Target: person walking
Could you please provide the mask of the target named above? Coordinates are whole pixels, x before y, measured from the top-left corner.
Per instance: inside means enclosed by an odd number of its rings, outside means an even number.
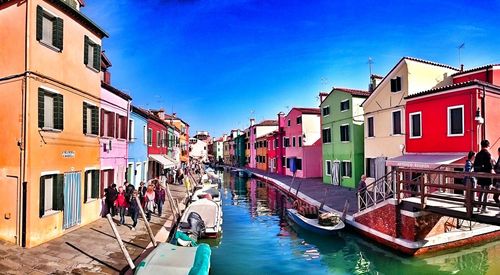
[[[126,180],[124,184],[125,188],[125,193],[126,201],[129,203],[131,199],[133,191],[135,190],[135,187],[132,185],[127,181]]]
[[[112,185],[104,189],[105,205],[106,203],[107,213],[114,217],[116,214],[115,208],[114,207],[114,203],[116,199],[118,194],[117,193],[115,184],[112,184]]]
[[[475,152],[474,151],[470,151],[468,154],[467,159],[464,166],[464,173],[468,173],[472,172],[473,168],[473,164],[475,156]],[[474,188],[475,184],[475,177],[465,176],[463,180],[463,185],[467,187],[467,186],[471,185],[472,188]],[[464,191],[459,192],[462,194],[464,194],[464,198],[469,195]]]
[[[475,172],[491,173],[493,168],[492,163],[491,155],[488,150],[490,146],[490,142],[487,140],[481,140],[481,151],[477,153],[473,166]],[[478,183],[483,191],[479,193],[479,202],[486,203],[488,195],[487,191],[489,190],[492,183],[491,179],[489,178],[478,177]],[[480,205],[479,209],[480,213],[488,213],[486,205]]]
[[[360,200],[360,210],[364,209],[366,206],[366,176],[364,175],[362,175],[359,183],[358,184],[358,193],[361,199]]]
[[[145,183],[141,181],[140,184],[140,186],[138,188],[138,194],[142,205],[144,205],[144,198],[147,188],[145,185]]]
[[[498,175],[500,175],[500,146],[497,151],[498,157],[498,158],[494,166],[494,173]],[[500,191],[500,179],[495,179],[495,183],[494,185],[497,191]],[[493,197],[498,206],[500,207],[500,199],[499,201],[500,194],[495,194],[494,197]],[[500,214],[496,215],[499,216]]]
[[[120,217],[120,221],[118,225],[123,224],[125,224],[125,219],[126,209],[128,205],[127,202],[126,198],[126,194],[123,187],[121,185],[118,189],[118,193],[117,197],[115,201],[115,205],[118,209],[118,210]]]
[[[165,188],[163,184],[159,184],[156,186],[155,193],[155,199],[158,211],[158,216],[161,217],[162,213],[162,211],[165,200],[166,195]]]
[[[140,211],[139,206],[136,199],[139,196],[139,192],[137,190],[133,190],[131,198],[129,205],[129,213],[133,222],[131,230],[135,232],[135,228],[138,222],[139,213]]]
[[[151,215],[154,211],[155,203],[155,198],[154,185],[150,184],[147,188],[144,198],[145,207],[144,207],[146,214],[146,216],[148,223],[151,219]]]

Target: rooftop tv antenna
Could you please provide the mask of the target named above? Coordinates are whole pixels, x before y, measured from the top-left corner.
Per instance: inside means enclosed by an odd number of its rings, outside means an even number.
[[[367,65],[368,63],[369,69],[369,75],[371,78],[372,74],[372,66],[374,63],[373,59],[370,57],[368,59]]]
[[[461,50],[465,48],[465,43],[463,43],[457,47],[458,51],[458,62],[459,60],[458,64],[459,62],[458,66],[460,67],[462,63],[461,62]]]

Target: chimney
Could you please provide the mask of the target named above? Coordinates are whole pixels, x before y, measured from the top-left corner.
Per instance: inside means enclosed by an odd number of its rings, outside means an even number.
[[[157,111],[157,115],[160,119],[165,120],[165,112],[163,108],[161,108]]]
[[[276,115],[278,115],[278,128],[281,129],[283,128],[285,123],[284,124],[285,120],[285,114],[282,112],[280,112]]]
[[[227,134],[223,134],[223,141],[226,141],[227,139]]]
[[[172,117],[176,118],[176,113],[174,113],[176,112],[172,113]]]
[[[107,85],[111,85],[111,74],[110,72],[106,70],[106,71],[103,72],[104,76],[104,80],[103,78],[104,83],[109,84]]]
[[[463,72],[464,70],[464,64],[461,64],[460,67],[460,72]]]
[[[256,119],[252,118],[250,120],[250,126],[254,126],[255,122],[255,120]]]

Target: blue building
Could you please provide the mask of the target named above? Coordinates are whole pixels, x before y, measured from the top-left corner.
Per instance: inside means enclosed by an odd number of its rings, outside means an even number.
[[[147,135],[147,120],[148,114],[138,107],[132,106],[131,109],[129,127],[130,131],[129,135],[128,152],[128,159],[127,180],[137,188],[140,182],[142,181],[146,182],[148,173],[148,158]]]

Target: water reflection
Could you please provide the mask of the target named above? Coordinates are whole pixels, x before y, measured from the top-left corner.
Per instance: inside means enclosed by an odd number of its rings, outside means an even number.
[[[351,233],[348,228],[337,236],[331,237],[319,236],[300,229],[286,220],[285,209],[292,204],[285,195],[272,186],[253,179],[234,177],[228,173],[222,173],[224,222],[223,227],[223,241],[218,248],[213,248],[212,267],[212,274],[299,274],[305,272],[313,274],[500,274],[500,243],[498,242],[444,254],[421,257],[407,257],[393,252]]]

